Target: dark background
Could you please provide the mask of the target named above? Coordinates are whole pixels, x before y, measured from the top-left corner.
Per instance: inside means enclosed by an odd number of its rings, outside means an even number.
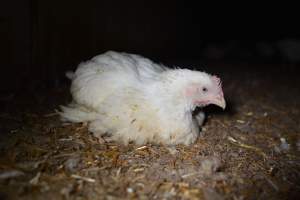
[[[222,5],[216,2],[210,7],[190,1],[126,1],[62,1],[12,0],[10,1],[2,1],[0,8],[0,60],[1,71],[0,86],[0,91],[11,91],[29,89],[58,87],[68,81],[64,78],[65,71],[75,68],[81,62],[108,50],[123,51],[140,54],[171,66],[208,68],[208,66],[218,66],[224,71],[241,71],[245,68],[259,71],[266,70],[299,71],[297,66],[300,59],[299,18],[296,5],[280,5],[275,8],[273,3],[269,5],[256,5],[244,3],[240,5]]]

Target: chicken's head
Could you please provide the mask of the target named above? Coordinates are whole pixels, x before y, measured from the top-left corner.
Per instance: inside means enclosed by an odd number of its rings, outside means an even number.
[[[187,100],[192,108],[193,109],[196,107],[203,107],[210,104],[213,104],[225,109],[226,105],[226,104],[223,93],[221,81],[217,76],[213,76],[208,74],[204,72],[194,72],[191,76],[191,77],[187,79],[184,89],[184,95]]]

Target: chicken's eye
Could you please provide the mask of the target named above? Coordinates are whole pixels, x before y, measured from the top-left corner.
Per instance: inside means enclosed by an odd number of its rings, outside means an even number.
[[[203,92],[207,92],[207,88],[205,87],[203,87],[202,90]]]

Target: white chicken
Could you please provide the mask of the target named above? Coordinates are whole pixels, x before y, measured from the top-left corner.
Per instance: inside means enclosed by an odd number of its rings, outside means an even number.
[[[68,75],[72,79],[71,92],[74,101],[67,106],[61,106],[62,112],[60,113],[62,120],[73,122],[88,122],[90,131],[98,138],[107,133],[115,140],[126,144],[132,140],[137,144],[143,144],[148,142],[172,145],[181,143],[187,145],[194,142],[199,134],[199,126],[201,126],[204,120],[204,114],[202,111],[195,116],[192,113],[196,107],[203,107],[209,104],[215,104],[225,109],[225,102],[220,79],[203,72],[193,71],[186,69],[171,69],[155,63],[148,59],[138,55],[109,51],[90,59],[92,60],[80,64],[75,72]]]

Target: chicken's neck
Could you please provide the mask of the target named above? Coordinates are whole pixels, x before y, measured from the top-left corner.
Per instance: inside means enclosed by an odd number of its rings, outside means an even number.
[[[161,85],[156,85],[149,89],[149,100],[153,101],[154,105],[156,105],[158,111],[167,121],[171,120],[175,122],[178,121],[179,123],[183,122],[192,123],[192,112],[194,108],[188,103],[190,102],[185,99],[178,90],[178,88],[167,87],[167,86],[163,84]]]

